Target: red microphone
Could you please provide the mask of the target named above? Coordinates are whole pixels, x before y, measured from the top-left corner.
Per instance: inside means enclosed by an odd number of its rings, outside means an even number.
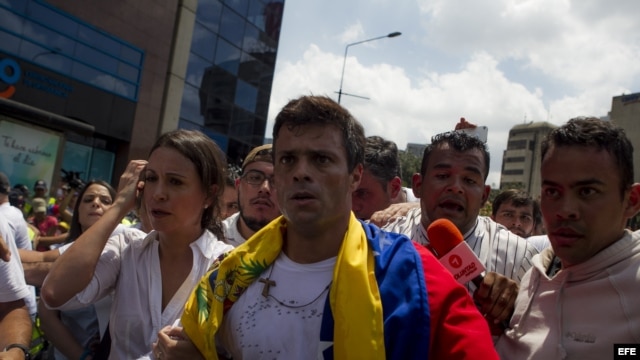
[[[427,234],[430,244],[439,260],[442,265],[449,270],[456,280],[463,285],[470,281],[479,287],[483,279],[484,266],[470,247],[464,240],[463,236],[457,227],[448,219],[441,218],[436,220],[431,223],[427,230]]]

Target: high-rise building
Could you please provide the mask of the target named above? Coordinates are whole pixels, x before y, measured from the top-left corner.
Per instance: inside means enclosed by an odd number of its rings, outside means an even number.
[[[534,197],[539,197],[541,185],[540,178],[541,154],[541,145],[542,141],[547,134],[558,126],[545,122],[529,122],[531,123],[516,125],[510,130],[507,148],[503,153],[503,158],[501,175],[500,190],[515,188],[525,190]]]
[[[609,114],[610,121],[623,128],[634,147],[634,182],[640,182],[640,93],[632,93],[634,94],[624,95],[613,97],[611,110]]]
[[[115,181],[130,159],[147,157],[149,149],[159,134],[179,127],[201,130],[216,141],[232,161],[240,160],[252,147],[263,143],[284,4],[284,0],[123,0],[101,1],[49,0],[5,0],[0,3],[0,170],[8,174],[13,183],[32,184],[40,178],[55,186],[62,170],[79,172],[84,179],[96,178]]]
[[[407,143],[406,150],[409,154],[411,154],[419,159],[422,159],[424,151],[427,145],[425,144],[411,143]]]

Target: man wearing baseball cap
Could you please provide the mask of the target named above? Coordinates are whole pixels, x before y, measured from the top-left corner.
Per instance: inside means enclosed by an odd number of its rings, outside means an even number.
[[[33,188],[34,192],[34,198],[41,198],[46,199],[46,192],[48,188],[46,182],[43,180],[37,180],[35,183]]]
[[[272,184],[273,174],[272,144],[267,144],[253,148],[243,161],[242,168],[242,175],[237,179],[235,184],[238,194],[238,201],[239,211],[226,219],[222,223],[225,236],[225,242],[234,246],[238,246],[267,224],[280,215],[280,211]]]
[[[32,201],[32,212],[33,216],[28,219],[30,223],[38,228],[39,232],[38,236],[50,237],[56,234],[58,226],[58,222],[55,217],[47,214],[47,204],[45,199],[36,197]],[[37,244],[36,250],[41,251],[49,250],[48,245]]]

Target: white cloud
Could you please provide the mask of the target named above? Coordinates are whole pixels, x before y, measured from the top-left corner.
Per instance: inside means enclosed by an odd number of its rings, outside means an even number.
[[[349,26],[339,37],[341,42],[345,44],[351,43],[359,40],[365,38],[364,29],[363,31],[362,23],[358,22]]]
[[[371,98],[367,100],[343,96],[342,102],[364,125],[368,135],[379,135],[396,142],[402,150],[408,143],[428,143],[434,134],[453,129],[460,117],[466,117],[468,121],[489,127],[489,146],[492,151],[493,162],[499,169],[509,127],[522,122],[526,114],[529,119],[545,118],[547,113],[538,91],[532,93],[520,84],[510,82],[496,67],[498,63],[487,54],[481,53],[474,56],[460,72],[441,74],[433,73],[421,79],[409,79],[402,69],[385,64],[363,67],[353,56],[347,59],[348,75],[345,79],[343,91]],[[337,100],[334,92],[339,82],[334,70],[342,60],[340,56],[322,52],[316,45],[311,45],[300,62],[284,64],[275,80],[270,119],[274,118],[276,113],[289,100],[303,94],[327,95]],[[493,178],[491,182],[499,183],[499,179]],[[267,127],[272,128],[272,120]]]

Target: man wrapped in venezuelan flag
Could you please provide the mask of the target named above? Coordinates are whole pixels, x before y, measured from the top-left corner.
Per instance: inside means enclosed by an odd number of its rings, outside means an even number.
[[[178,358],[178,347],[184,359],[185,348],[177,343],[190,343],[205,358],[231,357],[235,359],[275,358],[282,359],[427,359],[461,359],[470,358],[497,359],[488,327],[467,293],[425,248],[402,235],[384,232],[375,226],[358,221],[351,211],[352,192],[357,188],[361,177],[365,140],[363,128],[348,111],[327,97],[305,96],[288,103],[277,117],[273,132],[274,174],[273,184],[283,215],[266,226],[213,267],[193,292],[182,316],[185,339],[160,335],[153,355],[162,360]]]

